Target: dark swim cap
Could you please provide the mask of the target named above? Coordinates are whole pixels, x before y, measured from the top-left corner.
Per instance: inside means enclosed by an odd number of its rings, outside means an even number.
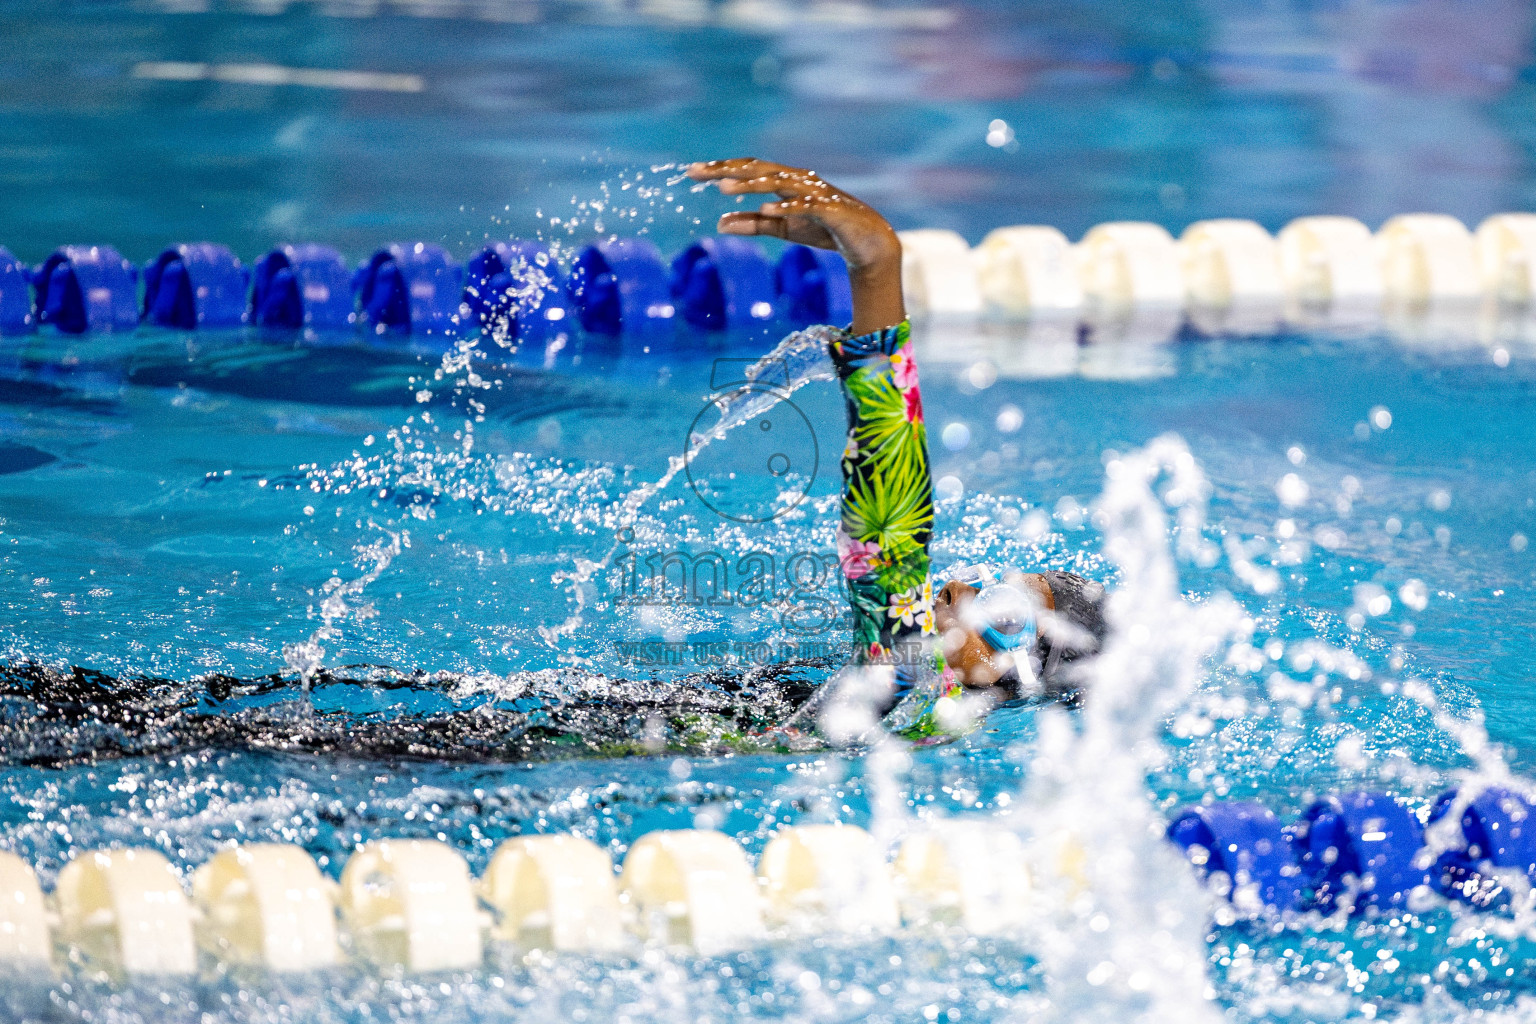
[[[1080,663],[1099,653],[1107,636],[1107,625],[1103,616],[1104,586],[1074,573],[1063,571],[1047,571],[1040,574],[1050,588],[1055,606],[1054,611],[1043,616],[1035,653],[1039,660],[1037,675],[1047,696],[1070,700],[1075,699],[1086,680]]]

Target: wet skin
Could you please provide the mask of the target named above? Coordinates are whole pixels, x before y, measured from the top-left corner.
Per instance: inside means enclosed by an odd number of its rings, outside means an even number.
[[[721,217],[717,228],[722,234],[763,235],[839,252],[848,264],[854,309],[852,334],[861,335],[899,324],[906,317],[901,286],[901,245],[894,230],[875,209],[820,178],[815,172],[751,158],[742,158],[691,164],[686,173],[697,181],[716,181],[721,192],[727,195],[762,194],[779,197],[753,211],[731,212]]]
[[[954,669],[963,685],[972,689],[991,689],[1016,665],[1012,652],[995,651],[968,622],[969,606],[979,592],[978,588],[964,583],[948,582],[935,597],[935,626],[940,638],[947,665]],[[1035,599],[1037,612],[1054,611],[1054,596],[1042,575],[1012,572],[1004,574],[1004,580]]]

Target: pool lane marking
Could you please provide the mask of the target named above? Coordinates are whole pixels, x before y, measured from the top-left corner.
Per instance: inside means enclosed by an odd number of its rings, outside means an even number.
[[[415,93],[425,91],[425,82],[422,76],[413,74],[342,70],[295,68],[272,64],[256,63],[141,62],[133,68],[132,77],[166,81],[214,81],[265,86],[292,85],[343,90],[380,91]]]

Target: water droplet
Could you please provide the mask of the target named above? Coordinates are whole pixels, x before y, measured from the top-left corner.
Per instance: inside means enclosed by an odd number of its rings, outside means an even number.
[[[997,369],[989,360],[981,360],[972,365],[967,372],[967,379],[971,386],[979,390],[984,390],[992,385],[997,380]]]
[[[1310,488],[1297,474],[1289,473],[1282,477],[1276,487],[1276,493],[1283,505],[1287,507],[1298,507],[1306,502],[1310,494]]]
[[[989,123],[986,138],[987,144],[994,148],[1003,148],[1015,141],[1015,133],[1005,120],[995,119]]]

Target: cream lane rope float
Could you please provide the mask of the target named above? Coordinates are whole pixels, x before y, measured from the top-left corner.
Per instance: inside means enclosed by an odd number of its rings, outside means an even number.
[[[1204,331],[1244,334],[1272,333],[1279,325],[1285,292],[1276,240],[1261,226],[1252,220],[1220,219],[1197,222],[1187,227],[1178,240],[1190,318]]]
[[[853,825],[807,825],[782,829],[766,846],[759,862],[758,872],[771,917],[776,921],[798,925],[808,929],[826,927],[841,931],[892,930],[899,925],[899,911],[889,866],[870,833]]]
[[[60,934],[89,967],[112,977],[139,975],[190,975],[198,969],[191,906],[178,875],[163,854],[149,848],[87,852],[64,866],[55,889]]]
[[[539,835],[509,839],[498,848],[481,882],[482,899],[494,909],[500,919],[493,933],[500,940],[527,947],[562,951],[607,951],[625,944],[625,922],[610,856],[586,838],[568,835]]]
[[[1075,316],[1082,304],[1083,296],[1073,247],[1064,234],[1054,227],[1026,225],[996,229],[988,234],[973,252],[979,287],[987,306],[1010,316],[1061,318]]]
[[[899,848],[894,867],[902,897],[904,918],[910,923],[931,922],[956,925],[973,934],[990,935],[1013,931],[1024,926],[1033,907],[1031,876],[1021,838],[1005,828],[984,823],[945,822],[906,837]]]
[[[200,914],[196,930],[200,944],[226,963],[256,966],[279,972],[305,971],[332,966],[340,960],[336,921],[335,884],[321,875],[312,858],[301,848],[281,844],[253,843],[222,851],[194,873],[193,897]]]
[[[32,975],[38,972],[49,974],[53,971],[51,938],[46,904],[36,876],[31,867],[14,853],[0,853],[0,965],[20,976]]]
[[[969,245],[958,233],[944,229],[919,229],[897,233],[902,245],[902,286],[910,314],[914,316],[976,315],[983,309],[982,295]]]
[[[666,944],[687,946],[708,955],[740,948],[762,939],[765,930],[757,881],[743,849],[723,833],[699,830],[671,830],[646,833],[631,847],[625,859],[619,886],[634,912],[637,927],[643,937]]]
[[[1502,306],[1527,307],[1536,293],[1536,214],[1511,213],[1491,216],[1481,223],[1474,234],[1482,292]]]
[[[1310,216],[1291,221],[1278,235],[1280,263],[1287,298],[1295,310],[1313,313],[1332,310],[1376,311],[1380,304],[1383,290],[1373,237],[1368,227],[1356,219],[1338,216]]]
[[[461,855],[445,843],[428,840],[380,840],[363,844],[351,855],[341,876],[341,907],[356,949],[363,958],[379,966],[399,966],[414,971],[457,970],[478,966],[483,958],[482,928],[485,923],[473,891],[468,867]]]
[[[1172,236],[1162,226],[1147,222],[1115,222],[1096,226],[1087,233],[1077,247],[1081,286],[1087,302],[1102,308],[1117,309],[1133,306],[1183,308],[1186,290],[1179,250]]]
[[[1442,214],[1406,214],[1391,218],[1376,233],[1375,239],[1386,301],[1390,304],[1413,310],[1420,310],[1434,303],[1475,301],[1482,296],[1482,285],[1476,249],[1471,232],[1456,218]]]

